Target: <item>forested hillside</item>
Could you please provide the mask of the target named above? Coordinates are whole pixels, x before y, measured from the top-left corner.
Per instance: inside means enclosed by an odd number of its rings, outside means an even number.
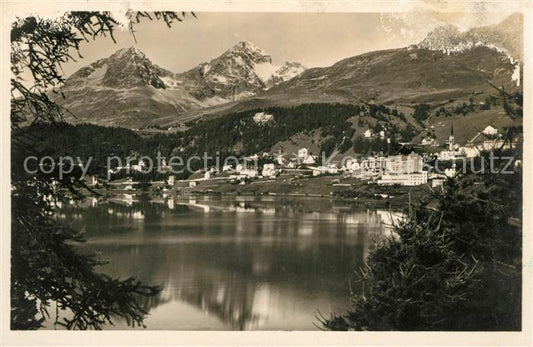
[[[148,156],[155,158],[159,151],[163,157],[178,155],[185,158],[195,155],[201,155],[205,152],[212,156],[219,154],[222,157],[229,155],[249,155],[271,150],[273,146],[280,142],[290,140],[294,135],[313,132],[317,134],[317,145],[328,154],[335,149],[344,152],[352,148],[360,152],[382,151],[386,143],[386,139],[362,139],[361,134],[369,128],[378,133],[384,128],[396,144],[396,138],[415,136],[414,128],[406,122],[405,116],[400,112],[381,105],[308,104],[293,107],[275,107],[228,114],[221,117],[189,124],[190,128],[183,132],[171,134],[158,133],[147,135],[142,135],[131,130],[117,127],[104,127],[90,124],[72,125],[68,124],[36,125],[19,130],[31,134],[38,139],[43,156],[49,154],[78,157],[85,162],[89,157],[93,157],[90,172],[104,174],[106,169],[106,157],[116,156],[123,158],[130,156]],[[261,112],[272,117],[267,122],[257,122],[253,116]]]

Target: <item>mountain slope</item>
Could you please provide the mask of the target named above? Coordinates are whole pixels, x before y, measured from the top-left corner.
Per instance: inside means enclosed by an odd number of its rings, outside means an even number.
[[[199,101],[195,99],[182,87],[180,82],[173,73],[151,63],[141,51],[133,48],[119,50],[107,58],[101,59],[77,71],[67,79],[63,88],[64,98],[56,97],[56,101],[71,112],[73,116],[67,115],[67,120],[75,123],[88,122],[103,125],[112,125],[128,127],[136,127],[151,124],[153,119],[168,114],[176,114],[197,107],[206,106]]]
[[[429,97],[437,101],[490,89],[489,80],[498,85],[513,85],[512,76],[514,68],[505,55],[484,47],[477,47],[466,52],[455,55],[447,55],[437,51],[401,49],[373,52],[346,59],[326,68],[309,70],[289,81],[272,88],[266,94],[278,95],[283,92],[293,95],[313,95],[321,99],[321,95],[330,95],[355,101],[360,98],[384,102],[397,101],[411,101]]]
[[[511,63],[507,55],[484,46],[480,46],[454,54],[450,54],[426,49],[408,48],[371,52],[343,60],[329,67],[309,69],[289,80],[271,88],[265,92],[237,102],[184,113],[182,119],[191,120],[204,115],[243,111],[249,109],[261,107],[297,105],[307,103],[351,103],[370,102],[395,104],[430,103],[437,104],[447,102],[451,99],[468,101],[469,97],[475,94],[481,99],[485,96],[496,91],[488,83],[504,87],[509,91],[519,90],[513,77],[516,67]],[[173,122],[167,117],[162,117],[158,122]]]
[[[99,86],[113,88],[129,88],[150,85],[156,88],[166,88],[161,78],[174,75],[169,71],[165,70],[156,65],[152,64],[141,51],[133,48],[119,50],[107,58],[101,59],[90,65],[77,71],[68,78],[67,87]]]
[[[154,123],[154,119],[166,116],[177,118],[184,112],[220,104],[254,95],[288,79],[306,69],[299,63],[287,63],[280,67],[273,65],[271,57],[261,49],[249,42],[241,42],[208,63],[204,63],[184,73],[177,74],[153,64],[140,50],[133,48],[121,49],[107,58],[101,59],[77,71],[68,78],[63,88],[65,99],[53,96],[58,103],[68,109],[75,116],[67,115],[67,120],[74,123],[88,122],[103,125],[113,125],[134,128],[150,126]]]

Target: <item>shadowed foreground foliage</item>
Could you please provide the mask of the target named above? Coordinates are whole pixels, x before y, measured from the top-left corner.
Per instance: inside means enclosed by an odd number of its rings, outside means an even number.
[[[384,239],[369,256],[366,267],[361,270],[361,279],[364,284],[364,293],[352,296],[353,306],[345,315],[319,319],[325,328],[331,330],[422,330],[505,331],[521,329],[521,241],[522,171],[511,174],[498,174],[468,175],[448,182],[442,193],[436,194],[439,208],[433,209],[421,204],[414,210],[406,221],[395,227],[397,237]]]
[[[11,36],[11,68],[13,75],[11,82],[11,194],[12,211],[11,238],[11,330],[39,329],[50,316],[49,311],[54,304],[56,318],[54,326],[63,326],[69,329],[101,329],[104,324],[111,324],[115,318],[122,317],[130,326],[141,326],[146,313],[137,300],[141,296],[149,296],[158,292],[158,288],[144,285],[132,278],[114,279],[94,271],[95,267],[104,263],[95,256],[79,254],[73,247],[75,243],[83,241],[83,235],[61,225],[53,217],[53,207],[56,202],[68,203],[70,199],[78,197],[77,188],[84,185],[80,180],[80,173],[75,170],[67,177],[58,180],[57,168],[45,167],[50,173],[29,174],[23,170],[23,160],[29,156],[50,155],[57,163],[59,154],[39,147],[35,135],[28,131],[28,125],[50,124],[55,127],[66,112],[49,98],[50,92],[60,93],[63,81],[61,65],[74,59],[70,53],[79,53],[80,43],[103,36],[113,37],[113,32],[119,23],[107,12],[69,12],[57,19],[30,17],[17,19],[12,25]],[[130,11],[128,15],[131,21],[130,30],[134,34],[133,25],[144,18],[164,21],[168,27],[174,22],[183,20],[185,13],[165,12],[146,13]],[[30,73],[30,80],[23,80],[25,70]]]

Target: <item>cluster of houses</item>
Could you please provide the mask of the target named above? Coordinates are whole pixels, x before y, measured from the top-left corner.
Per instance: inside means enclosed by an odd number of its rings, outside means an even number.
[[[386,135],[386,132],[383,130],[378,131],[380,132],[374,133],[371,129],[367,129],[363,134],[364,138],[370,139],[368,138],[374,138],[378,137],[381,139],[385,139]]]
[[[109,168],[108,171],[109,174],[115,174],[120,172],[123,170],[127,170],[128,172],[132,171],[141,172],[145,169],[146,165],[144,161],[140,160],[139,160],[137,164],[126,163],[126,165],[122,166],[120,165],[114,168]],[[164,167],[166,167],[166,163],[163,163]]]
[[[276,180],[281,173],[288,174],[292,172],[297,175],[302,174],[313,176],[330,175],[343,175],[374,182],[380,185],[390,185],[413,186],[429,183],[433,186],[441,185],[447,177],[453,176],[455,172],[454,167],[450,168],[439,174],[427,171],[424,167],[424,158],[418,154],[383,156],[378,155],[360,159],[350,158],[343,160],[340,164],[330,163],[319,163],[319,157],[314,155],[306,148],[300,148],[291,159],[280,155],[276,156],[269,153],[257,154],[245,157],[242,163],[227,164],[220,168],[212,168],[193,174],[189,179],[177,181],[175,175],[170,175],[166,183],[170,186],[183,185],[194,188],[200,181],[217,180],[224,180],[242,184],[246,184],[252,180],[260,178],[270,180]],[[464,146],[460,146],[455,143],[453,125],[450,130],[450,135],[445,149],[437,153],[437,159],[441,161],[453,161],[459,158],[471,158],[479,156],[481,152],[503,147],[505,143],[502,136],[495,127],[489,126],[479,133]],[[125,169],[141,172],[144,168],[144,163],[140,160],[138,164],[112,169],[111,174]],[[264,122],[269,121],[269,114],[257,114],[256,122]],[[124,189],[132,189],[133,182],[126,180]],[[426,138],[423,143],[435,145],[434,139]],[[92,177],[88,180],[89,186],[97,183],[96,178]],[[369,133],[368,136],[383,136],[386,134],[377,134]],[[258,165],[259,161],[265,164]],[[168,166],[163,162],[164,167]]]
[[[372,156],[359,161],[353,158],[348,159],[339,165],[331,163],[322,165],[317,165],[317,157],[310,154],[308,149],[302,147],[298,152],[297,158],[287,161],[273,159],[268,153],[264,153],[261,157],[273,160],[260,166],[254,164],[259,158],[258,154],[244,159],[244,163],[235,166],[225,165],[219,170],[212,168],[202,173],[193,174],[188,180],[177,181],[172,174],[167,181],[169,186],[174,186],[178,184],[194,188],[200,181],[225,180],[230,180],[244,185],[251,180],[260,178],[270,180],[276,180],[282,172],[286,174],[293,173],[297,175],[303,173],[314,177],[324,175],[343,175],[373,182],[382,185],[397,185],[412,186],[428,183],[428,172],[423,170],[423,159],[420,155],[413,153],[408,155],[382,156]],[[440,179],[442,177],[432,177]]]
[[[496,149],[508,149],[510,145],[504,138],[502,134],[496,128],[489,125],[479,132],[463,146],[461,146],[455,142],[453,124],[452,124],[449,138],[447,142],[447,148],[438,153],[438,159],[442,161],[447,161],[459,158],[472,158],[480,156],[481,152],[486,151],[492,151]],[[435,139],[430,137],[427,137],[422,140],[422,146],[436,146]]]

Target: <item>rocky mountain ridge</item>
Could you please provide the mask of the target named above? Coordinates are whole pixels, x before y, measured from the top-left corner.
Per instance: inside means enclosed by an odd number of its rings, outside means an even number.
[[[208,63],[203,63],[192,69],[183,73],[175,73],[153,64],[143,52],[133,47],[120,49],[107,58],[100,59],[78,70],[67,79],[63,87],[64,99],[56,97],[56,101],[71,111],[77,117],[70,117],[69,121],[77,123],[86,121],[104,125],[117,125],[132,128],[149,126],[154,118],[167,115],[177,115],[186,111],[217,105],[255,95],[289,79],[304,71],[305,67],[298,63],[288,62],[281,66],[274,65],[270,55],[250,42],[242,41]]]
[[[447,54],[461,52],[476,47],[483,46],[491,48],[503,53],[507,53],[513,60],[523,60],[523,15],[517,13],[508,17],[499,23],[494,25],[472,28],[462,33],[456,26],[450,24],[446,25],[440,26],[429,32],[423,40],[415,46],[420,49],[427,49],[441,51]]]
[[[302,64],[286,62],[283,66],[277,66],[273,64],[271,55],[249,41],[242,41],[208,63],[204,63],[178,76],[183,80],[185,85],[197,99],[202,100],[216,96],[233,101],[254,95],[295,76],[305,70]]]

